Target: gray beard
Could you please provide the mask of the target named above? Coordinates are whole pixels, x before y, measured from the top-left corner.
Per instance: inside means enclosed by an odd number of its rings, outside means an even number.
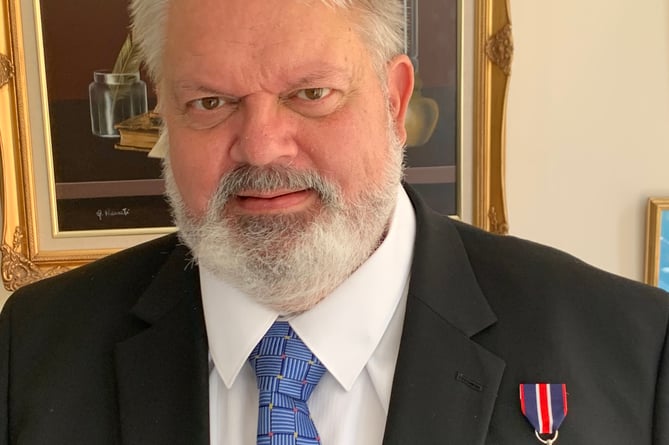
[[[351,202],[346,203],[339,188],[316,173],[275,166],[264,168],[242,166],[224,176],[210,201],[205,215],[200,217],[191,216],[182,199],[175,182],[168,155],[165,159],[163,171],[166,183],[166,191],[182,241],[191,249],[198,264],[251,297],[283,314],[301,313],[314,306],[344,281],[374,252],[385,236],[396,201],[397,192],[402,176],[402,145],[393,133],[390,138],[388,153],[384,162],[382,180],[368,188]],[[292,214],[268,215],[229,215],[224,207],[232,196],[245,189],[269,191],[276,188],[308,188],[317,191],[321,204],[319,208]],[[165,132],[158,143],[168,145],[168,136]]]

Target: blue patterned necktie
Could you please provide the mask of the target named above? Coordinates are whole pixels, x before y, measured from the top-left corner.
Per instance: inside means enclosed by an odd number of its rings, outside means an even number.
[[[316,428],[310,416],[306,402],[325,371],[325,367],[320,362],[300,339],[287,322],[276,321],[270,328],[249,356],[249,361],[254,368],[259,390],[259,410],[257,440],[257,445],[321,445]]]

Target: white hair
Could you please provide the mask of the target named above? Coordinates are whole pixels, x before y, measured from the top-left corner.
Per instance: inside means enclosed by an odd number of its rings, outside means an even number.
[[[395,56],[404,52],[405,12],[402,0],[318,0],[329,6],[355,11],[357,30],[372,56],[375,67],[379,73],[383,72],[382,67]],[[149,72],[156,83],[160,83],[162,72],[162,61],[166,38],[167,17],[169,0],[131,0],[130,9],[132,24],[133,39],[139,46]]]

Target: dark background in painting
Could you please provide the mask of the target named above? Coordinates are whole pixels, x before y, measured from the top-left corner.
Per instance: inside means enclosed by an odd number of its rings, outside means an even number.
[[[160,160],[146,158],[146,153],[114,150],[115,139],[98,138],[91,133],[88,99],[88,85],[93,81],[93,71],[111,68],[127,35],[129,20],[126,0],[39,0],[41,9],[55,179],[56,183],[160,178]],[[435,131],[428,143],[420,147],[410,147],[407,151],[407,167],[454,166],[458,163],[458,38],[458,0],[419,0],[419,76],[423,82],[422,94],[437,101],[439,108],[439,120]],[[171,224],[167,205],[161,196],[127,197],[96,199],[57,199],[60,230],[91,230],[117,228],[166,226]],[[455,214],[458,208],[457,184],[445,182],[415,185],[433,207],[442,213]],[[101,222],[94,214],[102,207],[108,209],[130,208],[133,216],[113,218]],[[153,88],[149,83],[149,108],[155,104]]]
[[[419,22],[418,27],[419,33],[418,44],[419,48],[417,77],[423,82],[422,95],[436,100],[439,107],[439,118],[436,129],[429,141],[424,146],[407,148],[407,167],[446,166],[457,166],[459,161],[458,148],[460,143],[458,134],[459,112],[458,95],[459,73],[458,67],[459,29],[459,13],[457,0],[418,0]],[[454,215],[458,213],[458,185],[445,179],[442,183],[418,184],[413,185],[424,197],[432,207],[442,213]]]
[[[115,149],[116,138],[101,138],[93,135],[91,131],[88,91],[95,70],[111,69],[128,32],[129,18],[126,0],[40,0],[48,92],[54,174],[56,184],[160,178],[160,160],[148,158],[144,152],[123,151]],[[172,225],[167,203],[161,195],[66,200],[56,195],[59,227],[60,231],[160,227]],[[127,215],[98,218],[98,211],[112,213],[120,212],[128,208]],[[150,107],[156,105],[152,87],[148,85]],[[143,80],[148,80],[147,75],[142,75]]]

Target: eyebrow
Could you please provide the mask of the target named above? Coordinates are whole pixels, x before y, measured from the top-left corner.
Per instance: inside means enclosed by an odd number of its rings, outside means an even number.
[[[172,90],[177,91],[188,91],[197,92],[214,95],[225,95],[222,92],[193,81],[176,81]]]
[[[330,86],[335,88],[348,85],[352,82],[353,77],[353,73],[347,70],[325,64],[325,65],[311,71],[294,81],[286,81],[282,90],[287,92],[297,90],[309,86],[313,86],[323,83],[323,87]],[[177,95],[181,92],[193,92],[205,95],[235,98],[239,96],[206,85],[204,82],[188,80],[179,80],[174,82],[172,89],[172,95]],[[285,76],[279,73],[280,78]]]
[[[302,77],[295,82],[293,82],[292,88],[316,84],[320,82],[335,82],[335,86],[344,83],[350,83],[352,80],[352,74],[344,70],[336,68],[319,68],[319,69],[308,74]]]
[[[219,97],[224,98],[227,100],[236,100],[238,97],[201,84],[201,83],[190,81],[183,80],[185,81],[176,81],[171,88],[168,88],[169,94],[172,98],[177,103],[182,99],[181,94],[191,94],[195,93],[198,95],[209,97]]]

